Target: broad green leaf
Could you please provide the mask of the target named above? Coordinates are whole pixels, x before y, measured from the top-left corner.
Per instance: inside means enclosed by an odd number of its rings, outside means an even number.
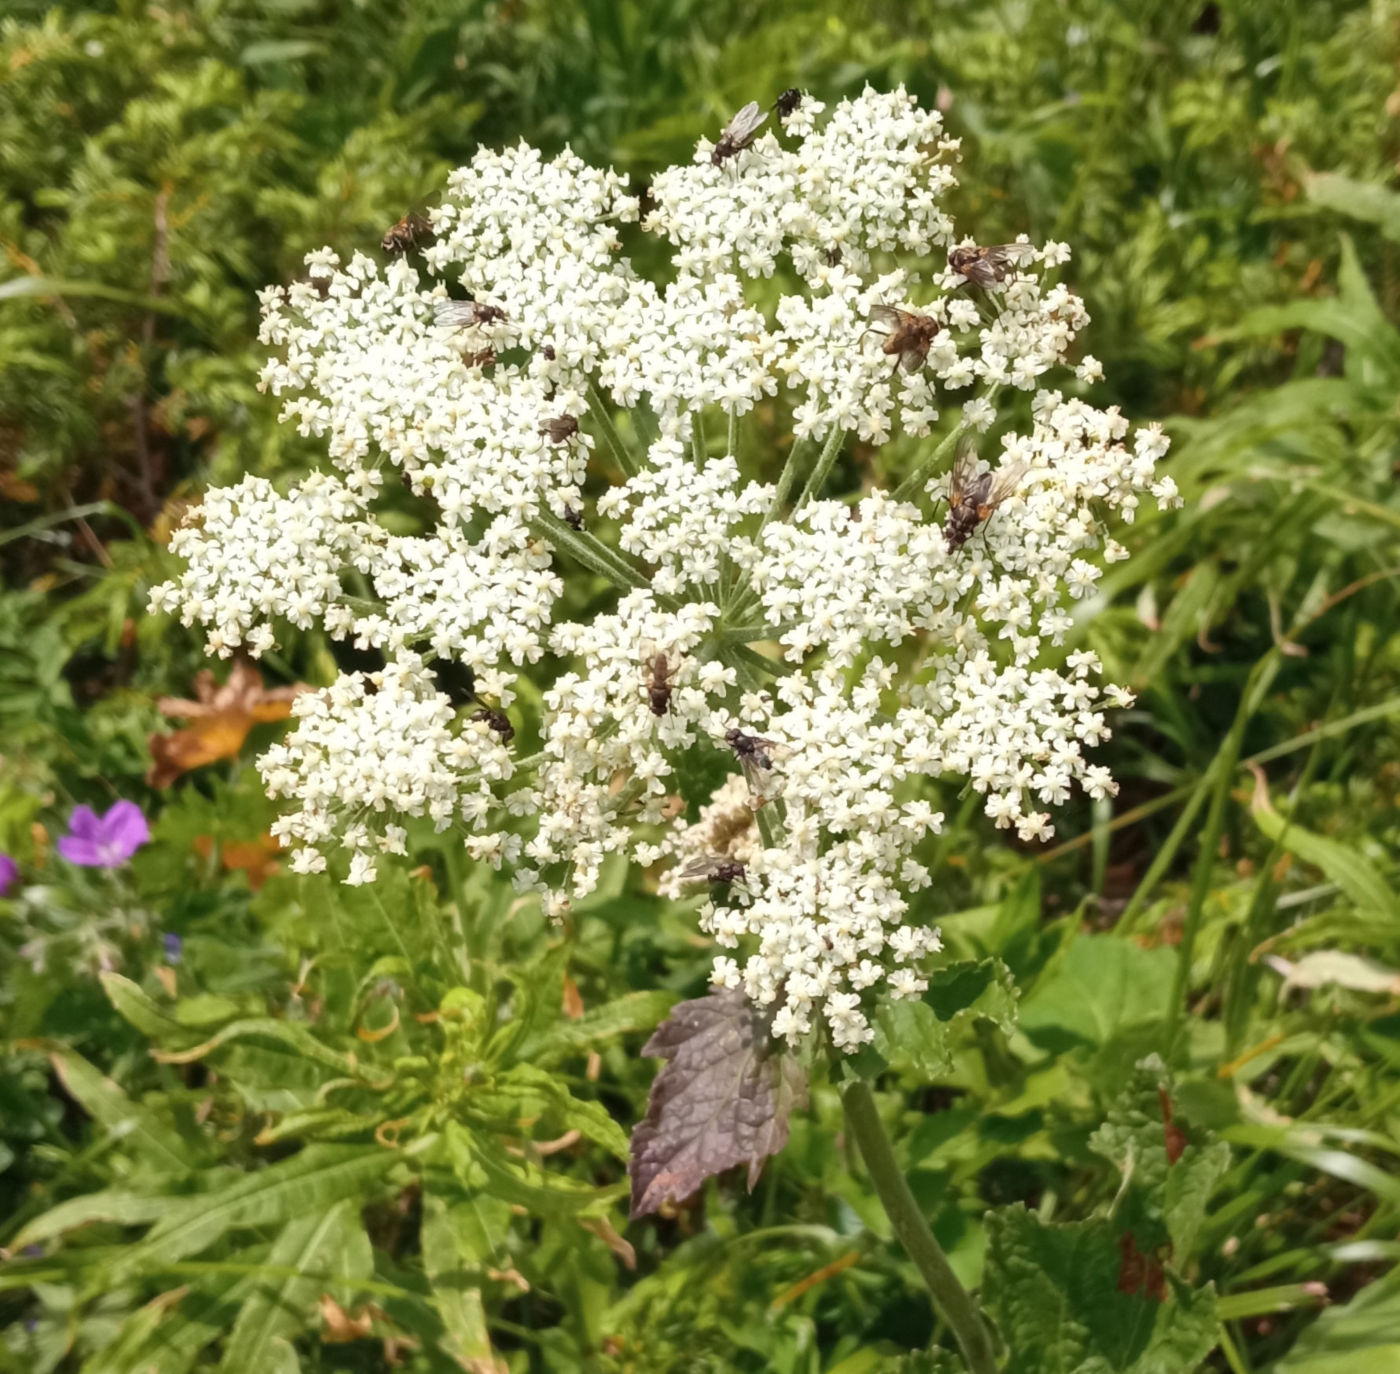
[[[344,1198],[356,1199],[369,1192],[400,1159],[397,1152],[377,1146],[314,1145],[290,1159],[240,1177],[217,1192],[191,1197],[174,1205],[141,1243],[128,1251],[120,1265],[123,1271],[138,1271],[142,1266],[168,1263],[200,1252],[230,1230],[251,1227],[279,1227],[313,1209],[325,1209]]]
[[[1128,940],[1108,934],[1078,937],[1057,969],[1023,1001],[1019,1021],[1022,1030],[1035,1042],[1057,1050],[1077,1041],[1103,1047],[1124,1028],[1161,1018],[1167,1011],[1175,962],[1174,952],[1168,948],[1145,949]]]
[[[1172,1266],[1181,1271],[1187,1263],[1212,1192],[1230,1163],[1229,1147],[1220,1142],[1193,1143],[1174,1115],[1171,1080],[1160,1058],[1154,1055],[1138,1064],[1128,1084],[1115,1099],[1106,1122],[1090,1137],[1090,1149],[1115,1164],[1121,1178],[1113,1216],[1120,1230],[1132,1230],[1137,1247],[1146,1250],[1170,1243]]]
[[[1192,1374],[1215,1345],[1217,1325],[1213,1289],[1192,1290],[1160,1272],[1143,1282],[1135,1272],[1121,1236],[1106,1219],[1049,1226],[1020,1205],[987,1214],[988,1247],[983,1285],[983,1297],[1010,1351],[1005,1374]]]
[[[992,958],[976,961],[959,961],[934,972],[921,999],[884,999],[877,1010],[875,1048],[888,1063],[905,1063],[926,1078],[945,1077],[951,1070],[957,1029],[981,1018],[990,1021],[1006,1033],[1015,1026],[1018,994],[1014,979],[1000,959]]]
[[[370,1245],[359,1216],[359,1199],[344,1199],[323,1212],[295,1217],[284,1227],[267,1256],[268,1266],[295,1269],[299,1276],[260,1281],[241,1308],[230,1332],[221,1368],[228,1374],[275,1368],[287,1357],[276,1348],[314,1322],[320,1295],[330,1287],[325,1276],[366,1277],[373,1266]]]

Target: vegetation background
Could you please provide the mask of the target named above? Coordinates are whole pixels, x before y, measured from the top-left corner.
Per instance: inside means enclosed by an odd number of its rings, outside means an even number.
[[[7,0],[0,37],[0,841],[23,875],[0,907],[0,1245],[0,1370],[55,1371],[679,1370],[880,1371],[941,1334],[842,1134],[834,1092],[820,1087],[753,1194],[726,1178],[671,1217],[619,1229],[617,1134],[641,1118],[652,1069],[636,1052],[672,999],[700,990],[708,960],[688,916],[621,874],[562,939],[442,845],[365,892],[279,873],[252,760],[284,712],[261,688],[329,679],[339,651],[307,634],[177,730],[156,703],[194,695],[200,642],[143,609],[173,523],[203,487],[248,471],[292,477],[315,459],[258,392],[257,289],[295,276],[308,249],[372,250],[390,222],[427,203],[478,144],[519,139],[613,163],[641,184],[744,104],[799,84],[824,99],[903,82],[965,139],[956,215],[981,241],[1066,239],[1107,376],[1095,398],[1168,425],[1185,508],[1127,530],[1134,559],[1109,571],[1086,641],[1141,697],[1101,756],[1124,784],[1113,804],[1070,806],[1052,849],[1016,848],[966,805],[946,837],[930,909],[959,959],[1001,958],[1020,988],[1019,1008],[950,1018],[945,1053],[888,1069],[879,1092],[904,1165],[964,1280],[979,1282],[989,1204],[1087,1223],[1114,1208],[1120,1180],[1090,1143],[1146,1051],[1169,1052],[1180,1119],[1229,1143],[1173,1270],[1216,1298],[1212,1369],[1310,1374],[1400,1368],[1400,808],[1400,332],[1400,6],[1392,0],[804,0],[376,0],[134,0],[87,6]],[[1046,1295],[1045,1348],[1017,1370],[1179,1370],[1160,1349],[1109,1350],[1110,1305],[1067,1287]],[[77,870],[51,852],[73,804],[137,800],[155,834],[125,870]],[[557,1153],[509,1145],[525,1099]],[[840,480],[858,486],[872,460],[857,447]]]

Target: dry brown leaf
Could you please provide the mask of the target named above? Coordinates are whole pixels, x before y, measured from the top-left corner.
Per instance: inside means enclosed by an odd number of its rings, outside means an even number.
[[[369,1337],[373,1322],[373,1308],[366,1307],[354,1314],[348,1313],[328,1294],[323,1294],[318,1302],[323,1323],[322,1338],[326,1343],[345,1343]]]
[[[217,685],[210,670],[202,670],[195,678],[196,699],[159,698],[156,705],[163,715],[192,722],[187,728],[166,733],[152,733],[147,740],[153,760],[146,782],[157,787],[168,787],[183,773],[216,761],[237,756],[253,725],[283,720],[290,714],[292,699],[311,688],[303,683],[266,690],[257,670],[246,659],[237,660],[226,684]]]

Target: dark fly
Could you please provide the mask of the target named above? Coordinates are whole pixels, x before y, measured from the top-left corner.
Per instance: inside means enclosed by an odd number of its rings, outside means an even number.
[[[750,145],[768,116],[755,101],[748,104],[738,111],[723,130],[711,153],[711,164],[718,167],[726,160],[735,156]]]
[[[978,460],[975,445],[970,436],[964,436],[957,449],[949,481],[949,507],[944,529],[945,539],[950,550],[961,548],[1006,498],[1012,494],[1025,471],[1024,464],[1016,462],[995,471],[977,472]]]
[[[985,290],[993,290],[1003,286],[1009,273],[1019,266],[1024,257],[1031,250],[1028,244],[1013,243],[989,246],[970,245],[953,248],[948,255],[948,266],[968,282]]]

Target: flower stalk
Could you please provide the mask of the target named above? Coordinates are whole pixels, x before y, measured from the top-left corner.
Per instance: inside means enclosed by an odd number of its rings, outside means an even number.
[[[844,1088],[842,1096],[846,1119],[895,1234],[924,1279],[936,1311],[953,1332],[971,1374],[996,1374],[998,1367],[990,1330],[968,1291],[961,1284],[928,1225],[896,1159],[888,1134],[881,1123],[872,1091],[866,1079],[855,1078]]]

